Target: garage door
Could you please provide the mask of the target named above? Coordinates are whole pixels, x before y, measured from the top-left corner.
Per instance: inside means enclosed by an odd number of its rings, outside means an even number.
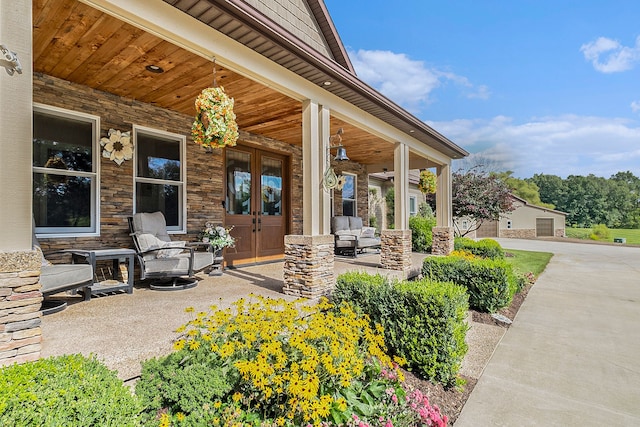
[[[554,237],[554,218],[536,218],[536,237]]]
[[[489,238],[498,236],[498,225],[497,221],[485,221],[476,231],[476,238]]]

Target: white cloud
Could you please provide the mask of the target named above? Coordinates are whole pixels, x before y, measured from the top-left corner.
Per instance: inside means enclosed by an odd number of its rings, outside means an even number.
[[[636,113],[640,112],[640,101],[633,101],[630,106],[633,112]]]
[[[629,47],[623,46],[617,41],[604,37],[600,37],[594,41],[582,45],[580,49],[583,53],[585,58],[590,61],[596,70],[603,73],[610,73],[626,71],[632,68],[640,59],[640,35],[636,40],[635,46]]]
[[[486,86],[480,86],[476,87],[465,77],[426,66],[424,62],[413,60],[404,54],[377,50],[358,50],[357,52],[349,51],[350,58],[359,77],[370,85],[395,102],[414,113],[419,112],[423,106],[432,102],[431,95],[434,91],[449,81],[462,88],[463,93],[470,98],[488,99],[490,92]]]
[[[512,170],[516,176],[525,178],[537,173],[553,174],[561,176],[594,174],[598,176],[608,177],[619,171],[631,170],[636,176],[640,176],[640,150],[637,143],[640,138],[640,128],[636,124],[623,119],[616,119],[568,115],[564,116],[535,118],[526,123],[516,124],[509,117],[498,116],[490,120],[458,120],[447,122],[429,122],[429,125],[472,153],[471,158],[459,165],[489,162],[489,170]]]

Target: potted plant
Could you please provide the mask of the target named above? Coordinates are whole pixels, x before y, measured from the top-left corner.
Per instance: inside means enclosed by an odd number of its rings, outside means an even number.
[[[227,247],[235,247],[235,238],[229,233],[234,227],[225,227],[221,225],[217,225],[212,222],[206,222],[204,227],[199,236],[200,241],[210,244],[213,252],[214,252],[214,264],[210,275],[217,275],[222,274],[223,259],[223,250]]]

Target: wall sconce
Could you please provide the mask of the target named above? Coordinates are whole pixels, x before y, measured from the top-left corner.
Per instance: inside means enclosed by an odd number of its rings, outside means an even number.
[[[4,67],[7,73],[11,76],[16,72],[19,74],[22,74],[22,68],[16,52],[11,51],[4,45],[0,44],[0,66]]]

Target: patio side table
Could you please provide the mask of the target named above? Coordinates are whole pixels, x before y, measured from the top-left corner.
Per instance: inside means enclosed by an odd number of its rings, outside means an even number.
[[[63,251],[72,254],[72,263],[83,261],[92,265],[96,279],[97,280],[97,261],[106,260],[113,260],[112,280],[99,281],[95,281],[91,287],[91,292],[92,296],[124,290],[129,294],[133,293],[134,273],[134,261],[136,252],[132,249],[122,248],[110,248],[108,249],[82,250],[83,249],[70,249]],[[121,259],[124,259],[126,263],[127,276],[125,281],[119,267]]]

